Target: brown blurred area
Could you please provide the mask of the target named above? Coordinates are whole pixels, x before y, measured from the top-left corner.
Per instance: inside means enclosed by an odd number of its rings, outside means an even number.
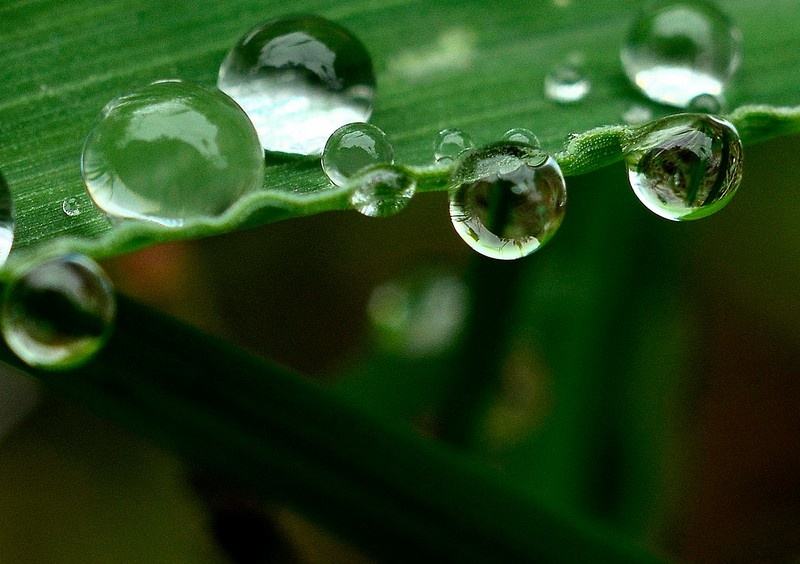
[[[686,373],[674,375],[683,402],[665,423],[679,430],[662,461],[664,514],[654,519],[653,542],[682,561],[710,563],[800,562],[800,221],[800,137],[748,149],[745,182],[731,205],[718,216],[692,225],[666,224],[656,218],[645,218],[643,227],[667,234],[681,270],[659,272],[686,313],[691,336]],[[254,351],[322,379],[346,369],[365,352],[371,335],[365,308],[374,286],[410,273],[416,265],[438,264],[460,274],[471,257],[447,221],[444,194],[423,194],[403,214],[379,221],[344,212],[294,220],[206,240],[163,245],[104,263],[119,290]],[[186,546],[201,538],[208,561],[257,562],[355,562],[364,557],[291,512],[255,503],[242,493],[221,491],[197,469],[186,470],[170,456],[43,393],[44,399],[0,436],[0,478],[9,492],[0,496],[0,523],[15,519],[28,524],[45,515],[59,522],[31,562],[46,562],[68,544],[77,553],[91,541],[117,548],[155,530],[146,511],[117,520],[129,536],[118,536],[86,515],[105,511],[101,500],[123,500],[135,494],[134,507],[154,506],[165,490],[181,510],[158,521],[163,529],[171,519],[187,519],[196,529]],[[263,548],[257,559],[220,549],[219,531],[226,518],[240,524],[253,538],[233,538]],[[23,499],[46,477],[56,504],[52,509]],[[571,195],[604,206],[603,190],[625,190],[624,178],[618,182]],[[76,503],[77,525],[86,524],[87,538],[70,534],[70,502]],[[149,484],[118,469],[127,465],[159,477]],[[0,533],[0,554],[15,552],[13,535]],[[106,498],[82,476],[105,476]],[[8,394],[36,394],[25,384]],[[641,214],[647,213],[631,196],[626,201]],[[58,485],[69,486],[73,497],[64,497]],[[173,561],[190,561],[176,548]],[[530,425],[541,425],[543,417],[529,417]],[[112,470],[96,465],[100,456]]]

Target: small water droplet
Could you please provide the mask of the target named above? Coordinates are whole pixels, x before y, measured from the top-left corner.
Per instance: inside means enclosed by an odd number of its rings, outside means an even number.
[[[468,153],[453,173],[449,195],[451,220],[456,231],[471,248],[488,257],[505,260],[517,259],[529,255],[548,241],[557,230],[563,218],[566,204],[566,185],[558,163],[541,150],[517,144],[502,143]]]
[[[90,196],[99,207],[113,218],[128,218],[151,221],[169,227],[176,227],[192,221],[213,218],[223,213],[244,195],[262,189],[265,169],[263,153],[253,126],[242,110],[224,93],[187,82],[174,80],[157,82],[114,100],[105,107],[101,117],[87,138],[82,155],[82,174]]]
[[[721,96],[741,61],[741,34],[728,17],[715,5],[709,2],[694,0],[673,0],[665,2],[652,3],[635,19],[621,52],[622,63],[629,80],[653,101],[684,108],[688,107],[692,99],[702,94]]]
[[[721,112],[723,104],[722,100],[718,97],[710,94],[702,94],[694,98],[693,98],[689,105],[689,109],[691,112],[700,113],[719,114]]]
[[[0,268],[4,265],[8,257],[12,247],[14,238],[15,219],[13,201],[9,188],[2,174],[0,174]]]
[[[423,357],[442,352],[453,343],[466,318],[468,296],[466,287],[458,277],[435,270],[419,272],[381,285],[373,290],[368,303],[368,315],[380,343],[387,350],[409,357]]]
[[[634,104],[627,109],[622,115],[622,118],[625,123],[629,125],[640,125],[653,119],[653,113],[651,109],[645,106]]]
[[[558,103],[564,104],[577,103],[584,99],[591,90],[591,83],[585,73],[582,54],[572,54],[563,62],[557,65],[546,75],[544,83],[544,93],[547,98]]]
[[[676,221],[693,220],[708,216],[718,211],[730,202],[741,182],[743,153],[740,138],[734,126],[725,120],[705,114],[679,114],[664,118],[643,126],[625,148],[630,183],[639,200],[649,209],[661,217]]]
[[[62,205],[62,210],[65,215],[72,217],[78,216],[81,213],[80,204],[76,197],[70,197],[63,200]]]
[[[7,286],[0,316],[0,323],[5,340],[9,347],[18,357],[31,366],[54,370],[72,368],[86,361],[99,351],[110,335],[115,309],[113,289],[106,275],[96,263],[83,255],[73,254],[51,259],[30,268]]]
[[[540,143],[538,138],[531,130],[524,128],[514,128],[507,131],[503,136],[503,140],[508,141],[525,144],[535,148],[540,148]]]
[[[416,181],[411,176],[401,169],[393,165],[377,165],[361,171],[353,179],[355,188],[350,200],[353,207],[364,215],[372,217],[383,217],[393,215],[401,211],[408,205],[416,190]]]
[[[462,153],[475,147],[475,144],[470,135],[457,128],[447,128],[439,132],[434,140],[434,158],[437,163],[442,164],[446,164],[454,162]]]
[[[327,140],[338,128],[349,123],[367,121],[372,113],[376,85],[370,56],[363,44],[349,30],[320,16],[302,15],[272,20],[258,25],[245,34],[226,56],[219,70],[218,87],[233,98],[246,112],[255,126],[264,150],[305,155],[321,154]]]
[[[322,168],[332,183],[338,186],[344,186],[349,179],[368,166],[379,164],[392,164],[394,160],[394,150],[385,133],[379,128],[373,125],[365,123],[352,123],[341,127],[332,134],[325,146],[321,161]]]

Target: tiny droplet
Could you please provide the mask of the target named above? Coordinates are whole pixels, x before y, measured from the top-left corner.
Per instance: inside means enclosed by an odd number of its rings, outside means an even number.
[[[0,268],[4,265],[10,253],[13,244],[14,238],[15,218],[13,200],[10,190],[2,174],[0,174]]]
[[[383,217],[393,215],[400,212],[408,205],[416,190],[416,181],[411,176],[401,169],[393,165],[381,164],[362,170],[352,179],[355,187],[350,200],[352,206],[362,214],[371,217]]]
[[[76,197],[68,197],[62,201],[62,210],[65,215],[72,217],[78,216],[81,213],[80,204]]]
[[[535,148],[540,148],[540,143],[538,138],[531,130],[524,128],[514,128],[507,131],[503,136],[503,140],[525,144]]]
[[[546,75],[544,83],[544,93],[548,99],[561,104],[570,104],[582,101],[591,91],[591,83],[585,73],[582,55],[573,54],[565,61],[557,65]]]
[[[448,128],[440,131],[436,136],[434,140],[434,158],[437,163],[442,164],[448,164],[453,162],[463,153],[475,147],[475,144],[470,135],[459,129],[455,128]]]
[[[334,185],[341,186],[345,185],[349,179],[368,166],[379,164],[392,164],[394,160],[394,150],[385,133],[379,128],[373,125],[365,123],[352,123],[343,126],[336,130],[330,137],[324,148],[321,163],[323,170]]]

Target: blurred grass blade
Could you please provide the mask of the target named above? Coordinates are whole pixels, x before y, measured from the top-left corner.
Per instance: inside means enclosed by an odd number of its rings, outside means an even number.
[[[363,546],[385,561],[494,562],[658,562],[656,558],[617,539],[613,534],[583,523],[575,523],[542,507],[534,499],[506,486],[502,477],[406,429],[397,428],[373,416],[368,416],[327,390],[267,362],[222,343],[125,299],[121,299],[117,330],[103,353],[92,364],[71,373],[34,373],[49,386],[85,404],[97,412],[155,440],[161,444],[272,499],[286,502]],[[20,367],[7,350],[3,359]]]

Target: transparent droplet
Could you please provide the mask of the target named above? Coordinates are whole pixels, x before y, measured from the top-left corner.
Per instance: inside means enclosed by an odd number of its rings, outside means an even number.
[[[79,200],[75,197],[70,197],[63,200],[62,205],[62,210],[65,215],[72,217],[78,216],[81,212]]]
[[[255,131],[247,116],[231,99],[221,92],[183,81],[160,81],[116,99],[107,105],[85,143],[82,160],[82,174],[90,195],[98,207],[114,218],[130,218],[150,221],[171,227],[220,215],[247,193],[262,189],[264,176],[264,156]]]
[[[409,276],[380,285],[373,290],[368,303],[368,315],[380,344],[387,350],[409,357],[422,357],[442,352],[454,342],[466,319],[468,297],[467,288],[457,276],[433,270],[415,273]]]
[[[686,108],[694,98],[703,94],[720,97],[741,62],[741,34],[728,17],[715,4],[700,0],[674,0],[650,3],[634,21],[621,52],[622,63],[629,80],[653,101]]]
[[[337,128],[350,123],[367,121],[372,113],[376,85],[370,56],[363,44],[345,28],[320,16],[303,15],[272,20],[256,26],[243,36],[227,55],[219,68],[218,86],[242,107],[254,124],[264,150],[305,155],[321,154],[327,140]]]
[[[544,91],[547,98],[558,103],[564,104],[577,103],[584,99],[591,90],[591,83],[585,73],[582,55],[573,54],[565,61],[557,65],[546,75],[544,83]]]
[[[10,190],[2,174],[0,174],[0,268],[4,265],[13,246],[15,221],[13,201]]]
[[[32,267],[13,280],[6,288],[0,320],[3,335],[8,346],[18,357],[31,366],[55,370],[71,368],[83,363],[99,351],[110,335],[115,309],[115,300],[111,284],[104,272],[94,261],[82,255],[73,254],[51,259]]]
[[[526,144],[535,148],[540,148],[540,143],[538,138],[531,130],[524,128],[514,128],[507,131],[503,136],[503,140]]]
[[[721,112],[723,104],[721,99],[719,97],[708,94],[702,94],[692,99],[689,105],[689,110],[692,112],[701,113],[718,114]]]
[[[394,150],[385,133],[379,128],[373,125],[365,123],[352,123],[341,127],[332,134],[325,145],[321,161],[322,169],[331,181],[338,186],[344,186],[348,180],[366,167],[378,164],[392,164],[394,160]]]
[[[401,169],[393,165],[377,165],[363,170],[353,178],[355,188],[350,200],[353,207],[364,215],[372,217],[381,217],[393,215],[403,210],[411,200],[416,190],[416,181],[411,176]]]
[[[646,207],[663,218],[678,221],[698,219],[713,214],[728,204],[738,188],[742,177],[742,145],[735,127],[725,120],[705,114],[679,114],[664,118],[643,126],[625,148],[629,179],[635,194]]]
[[[508,260],[524,257],[537,250],[552,237],[562,221],[566,204],[566,185],[558,163],[551,157],[540,150],[521,144],[506,142],[475,151],[467,155],[453,173],[449,195],[451,220],[457,232],[468,245],[481,254],[492,258]]]
[[[461,130],[456,128],[447,128],[439,132],[434,141],[434,158],[437,163],[442,164],[453,163],[462,153],[475,147],[474,141],[468,134]]]
[[[653,113],[651,109],[645,106],[635,104],[631,106],[623,113],[622,118],[625,123],[629,125],[640,125],[653,119]]]

